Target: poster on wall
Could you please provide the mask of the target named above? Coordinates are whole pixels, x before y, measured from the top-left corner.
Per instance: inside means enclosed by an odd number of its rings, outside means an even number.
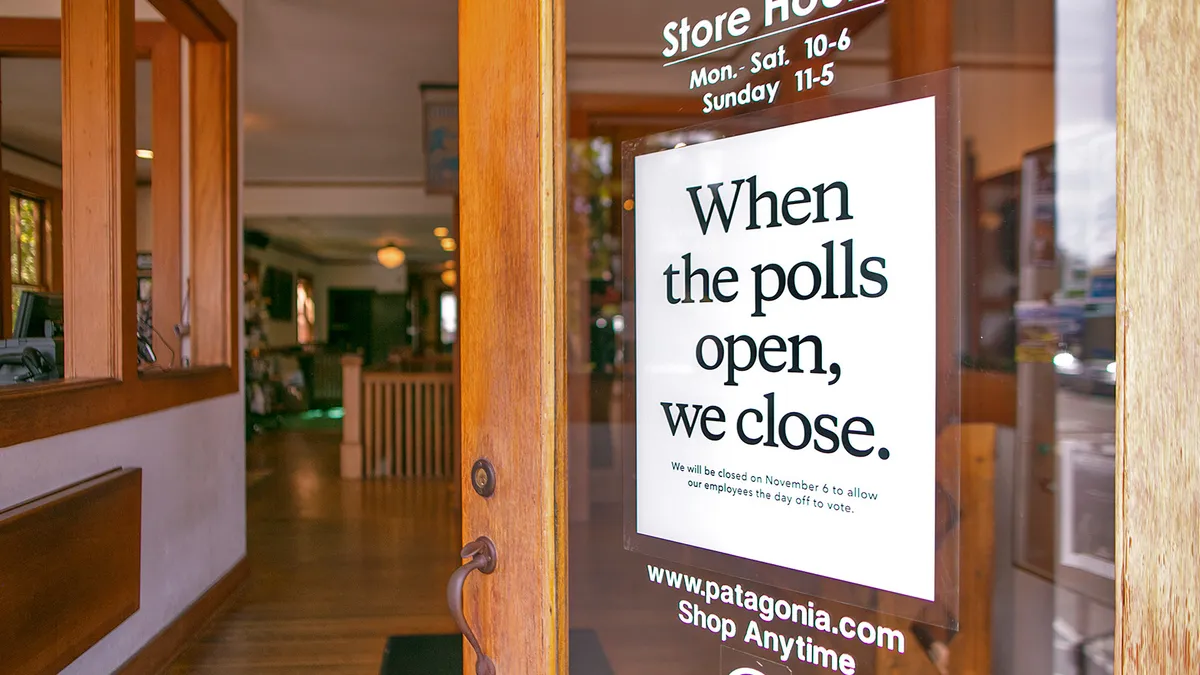
[[[958,407],[955,317],[959,311],[957,125],[952,95],[918,87],[885,105],[846,104],[840,113],[795,122],[780,114],[762,118],[764,128],[750,130],[744,116],[736,126],[705,125],[711,141],[661,148],[646,140],[625,144],[626,242],[632,242],[634,356],[629,374],[635,384],[628,399],[634,461],[626,461],[626,548],[727,574],[846,600],[829,588],[869,588],[919,603],[957,600],[957,567],[941,547],[939,494],[957,499],[957,456],[940,450],[939,433]]]
[[[455,85],[423,84],[421,88],[423,111],[423,125],[425,160],[425,180],[426,192],[430,194],[457,194],[459,170],[458,137],[458,91]]]
[[[1083,327],[1084,309],[1080,304],[1054,304],[1043,301],[1023,301],[1015,304],[1014,311],[1018,328],[1018,342],[1016,347],[1015,360],[1019,363],[1052,363],[1066,345],[1078,339]]]

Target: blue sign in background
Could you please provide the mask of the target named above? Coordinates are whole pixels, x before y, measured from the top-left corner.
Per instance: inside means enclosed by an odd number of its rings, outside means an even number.
[[[1116,274],[1101,275],[1093,276],[1089,283],[1088,299],[1115,299],[1116,293]]]

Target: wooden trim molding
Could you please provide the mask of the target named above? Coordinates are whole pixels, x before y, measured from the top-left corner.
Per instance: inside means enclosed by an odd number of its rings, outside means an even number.
[[[182,37],[179,31],[165,24],[152,49],[151,59],[152,77],[152,146],[154,157],[151,166],[151,205],[153,220],[151,305],[157,330],[154,339],[156,354],[183,354],[182,342],[172,328],[182,321],[183,184],[182,47]]]
[[[192,343],[193,361],[200,365],[232,365],[237,363],[238,334],[229,328],[237,323],[239,281],[235,256],[240,244],[237,229],[237,161],[236,42],[192,42],[190,49],[191,123],[192,228],[191,263]]]
[[[228,605],[249,577],[250,571],[248,560],[244,557],[172,622],[156,635],[133,656],[115,671],[115,675],[144,675],[163,672],[202,631],[206,625]]]
[[[11,226],[8,199],[10,193],[17,192],[43,201],[48,212],[49,228],[43,230],[39,253],[42,266],[42,284],[52,292],[61,292],[63,284],[62,229],[62,192],[58,189],[22,176],[0,170],[0,236],[0,259],[5,269],[0,275],[0,328],[0,338],[10,337],[10,327],[13,319],[8,301],[12,283],[8,271],[8,263],[10,252],[10,239],[8,233]],[[45,244],[49,238],[49,247]]]
[[[237,25],[217,0],[154,0],[161,14],[180,23],[135,22],[127,0],[99,0],[85,3],[64,3],[63,19],[0,19],[0,53],[63,58],[64,102],[63,221],[73,223],[63,231],[63,294],[67,325],[88,326],[87,339],[66,339],[66,381],[0,388],[0,448],[238,392],[240,387],[238,241],[238,205]],[[168,377],[136,370],[136,214],[135,210],[133,60],[144,55],[153,60],[155,261],[153,298],[157,315],[168,317],[167,336],[180,315],[182,190],[190,189],[193,208],[191,227],[192,275],[193,369],[172,371]],[[191,42],[191,185],[182,185],[182,36]],[[175,341],[169,345],[183,356]]]
[[[0,56],[30,58],[60,58],[62,50],[62,37],[61,20],[57,18],[22,18],[0,17]],[[134,28],[134,48],[137,58],[151,58],[152,49],[159,40],[164,29],[171,29],[168,25],[161,22],[151,21],[136,21]]]
[[[62,190],[22,176],[0,170],[0,197],[4,198],[3,217],[0,221],[0,233],[8,233],[11,222],[6,200],[11,192],[17,192],[43,201],[48,209],[49,232],[43,230],[40,253],[43,270],[43,284],[52,292],[62,292],[63,282],[62,227]],[[5,313],[9,311],[7,302],[10,285],[9,276],[6,272],[0,275],[0,298],[4,298]],[[7,261],[9,254],[9,238],[6,234],[0,238],[5,241],[0,247],[0,261]],[[11,318],[4,314],[6,322],[0,324],[0,337],[8,336]],[[48,237],[50,246],[44,245]]]
[[[1196,608],[1200,590],[1198,525],[1200,518],[1200,393],[1200,352],[1196,329],[1200,322],[1200,267],[1200,232],[1194,223],[1200,206],[1195,180],[1200,133],[1200,87],[1193,68],[1200,58],[1200,27],[1193,2],[1117,1],[1117,233],[1116,572],[1115,673],[1191,673],[1200,668],[1200,613]]]
[[[133,468],[109,472],[0,511],[0,568],[4,575],[0,588],[0,646],[5,672],[17,675],[39,675],[59,672],[137,611],[140,603],[142,482],[141,469]]]
[[[64,321],[66,326],[87,327],[87,339],[69,339],[64,343],[66,379],[136,378],[136,281],[134,275],[136,255],[134,64],[131,35],[133,26],[133,5],[122,0],[98,0],[90,3],[64,3],[62,22],[64,220],[72,225],[64,230]]]
[[[179,29],[192,42],[223,42],[236,43],[237,23],[218,0],[150,0],[150,4],[163,15],[167,22]]]

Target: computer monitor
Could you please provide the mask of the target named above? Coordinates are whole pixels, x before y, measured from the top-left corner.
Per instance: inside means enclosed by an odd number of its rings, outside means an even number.
[[[51,338],[61,336],[63,332],[63,294],[53,293],[22,291],[15,321],[13,337],[18,339],[39,338]]]

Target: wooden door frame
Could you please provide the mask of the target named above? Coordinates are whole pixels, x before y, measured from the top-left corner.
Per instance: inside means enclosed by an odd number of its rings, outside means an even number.
[[[1200,505],[1194,497],[1200,490],[1200,397],[1196,383],[1200,381],[1200,291],[1196,259],[1200,246],[1195,220],[1200,201],[1194,182],[1200,143],[1200,90],[1190,66],[1200,60],[1200,30],[1193,5],[1145,0],[1117,0],[1117,228],[1118,232],[1116,512],[1116,673],[1193,672],[1200,663],[1200,615],[1194,610],[1200,587],[1196,565],[1200,555]]]
[[[462,466],[465,474],[477,459],[488,459],[495,468],[495,495],[485,499],[464,483],[462,493],[464,542],[485,534],[495,542],[498,558],[495,573],[466,580],[465,615],[500,673],[567,674],[566,468],[565,151],[566,129],[564,0],[460,0],[459,9],[461,259],[460,325],[472,327],[460,334]],[[465,672],[474,673],[475,655],[464,643]]]

